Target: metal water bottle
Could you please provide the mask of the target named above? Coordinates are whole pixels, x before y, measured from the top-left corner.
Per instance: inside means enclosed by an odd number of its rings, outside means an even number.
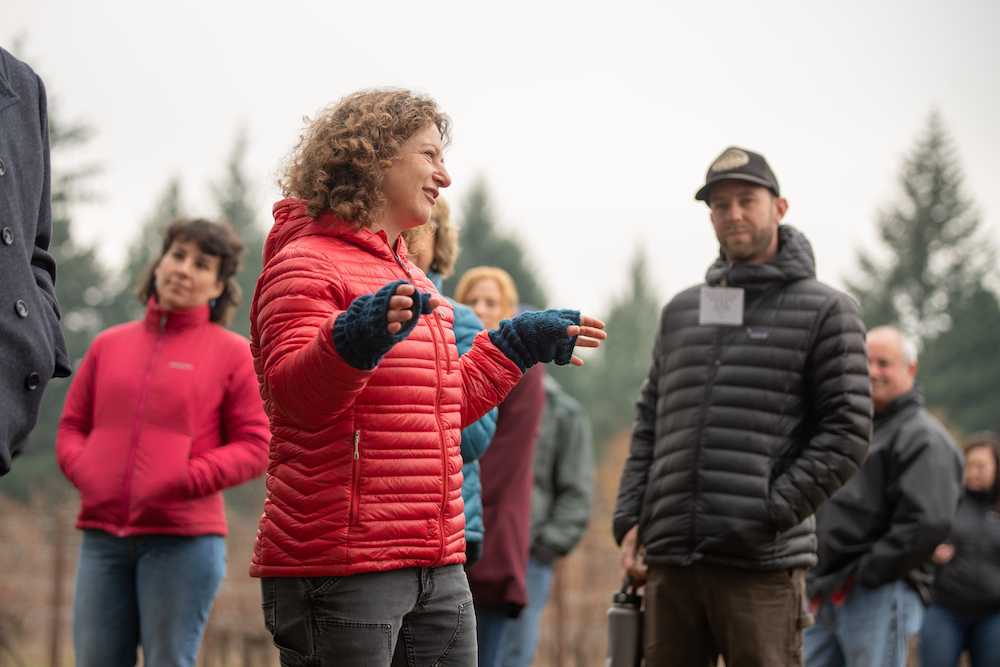
[[[608,611],[608,650],[605,667],[640,667],[643,658],[642,641],[642,598],[629,579],[626,579],[621,590],[615,593],[612,598],[612,605]]]

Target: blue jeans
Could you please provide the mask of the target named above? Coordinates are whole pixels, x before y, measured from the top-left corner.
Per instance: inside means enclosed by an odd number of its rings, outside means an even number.
[[[506,609],[476,605],[475,609],[477,625],[478,667],[501,667],[506,634],[516,620],[510,616]]]
[[[817,614],[815,625],[807,629],[804,637],[805,661],[806,667],[905,667],[907,662],[907,640],[919,632],[923,616],[923,604],[918,594],[906,582],[897,581],[872,590],[856,585],[839,608],[825,601]]]
[[[531,558],[528,563],[526,574],[527,605],[516,620],[511,624],[506,633],[501,663],[502,667],[530,667],[533,661],[538,641],[541,617],[549,596],[554,569],[554,564],[546,564]]]
[[[84,532],[80,553],[75,593],[73,638],[77,667],[135,667],[138,648],[142,646],[145,667],[193,667],[212,604],[225,573],[225,540],[220,536],[180,537],[156,535],[120,538],[101,531],[89,530]]]
[[[920,663],[922,667],[957,667],[960,655],[965,650],[970,651],[971,667],[988,667],[995,664],[1000,654],[1000,612],[984,616],[971,617],[958,614],[942,606],[932,605],[927,611],[921,631],[920,652]]]

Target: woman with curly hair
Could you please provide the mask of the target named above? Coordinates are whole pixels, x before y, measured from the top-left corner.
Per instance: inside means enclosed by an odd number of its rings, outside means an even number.
[[[224,329],[241,297],[235,280],[243,245],[230,226],[198,219],[175,221],[166,231],[161,253],[143,281],[138,296],[147,305],[144,319],[103,330],[90,346],[68,392],[57,434],[56,455],[61,469],[81,495],[77,527],[83,530],[76,586],[73,633],[76,664],[80,667],[130,667],[136,664],[137,647],[141,645],[145,666],[194,666],[205,623],[225,571],[225,519],[222,490],[261,475],[266,467],[268,428],[246,338]]]
[[[370,90],[349,95],[323,112],[307,128],[291,158],[282,185],[286,198],[277,203],[251,310],[252,350],[272,433],[265,505],[250,571],[261,579],[265,622],[286,665],[475,665],[475,617],[466,576],[460,433],[503,399],[526,369],[539,362],[582,364],[573,347],[597,347],[605,336],[602,322],[570,310],[529,313],[477,336],[470,350],[459,358],[453,329],[454,311],[410,259],[401,232],[426,223],[441,189],[452,183],[443,159],[450,124],[433,100],[403,90]]]

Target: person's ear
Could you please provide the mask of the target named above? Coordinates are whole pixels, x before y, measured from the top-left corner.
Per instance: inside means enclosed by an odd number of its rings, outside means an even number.
[[[786,198],[782,197],[774,197],[774,204],[776,212],[778,223],[782,220],[788,210],[789,204]]]

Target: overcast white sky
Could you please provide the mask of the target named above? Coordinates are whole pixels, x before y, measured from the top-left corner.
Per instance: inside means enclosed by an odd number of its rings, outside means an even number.
[[[1000,244],[1000,180],[996,177],[1000,132],[1000,3],[993,0],[807,3],[801,2],[531,2],[341,3],[288,0],[258,9],[251,3],[174,0],[169,3],[2,0],[0,39],[8,49],[15,34],[28,38],[24,56],[42,73],[64,116],[90,121],[99,131],[88,156],[103,163],[102,200],[80,212],[77,233],[98,243],[103,257],[113,264],[171,175],[181,177],[192,213],[212,213],[207,184],[218,177],[239,125],[251,131],[250,168],[259,189],[260,220],[269,224],[278,167],[298,136],[303,117],[359,87],[403,86],[433,95],[454,120],[454,142],[447,157],[454,183],[447,195],[457,205],[478,175],[489,180],[500,224],[525,238],[555,305],[580,307],[599,315],[625,284],[628,259],[639,246],[647,250],[662,298],[700,280],[717,249],[704,206],[692,200],[710,161],[729,143],[764,152],[792,205],[785,220],[805,231],[815,246],[820,278],[837,285],[852,272],[855,246],[872,242],[876,211],[893,201],[901,160],[937,107],[958,147],[968,186],[994,239]]]

